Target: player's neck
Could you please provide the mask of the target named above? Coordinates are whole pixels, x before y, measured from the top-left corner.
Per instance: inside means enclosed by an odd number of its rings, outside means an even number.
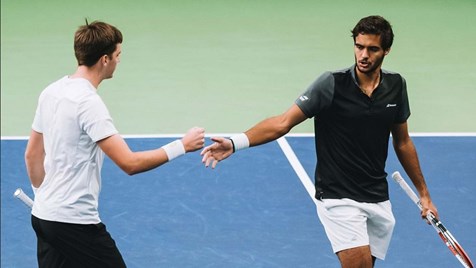
[[[380,82],[381,75],[380,68],[377,69],[371,72],[367,73],[360,72],[357,67],[356,74],[358,79],[358,83],[360,88],[362,92],[370,97],[373,92],[378,86]]]
[[[99,73],[95,71],[94,66],[93,67],[89,67],[83,65],[79,66],[78,66],[77,70],[71,75],[69,77],[74,79],[75,78],[83,78],[87,80],[88,80],[97,90],[100,83],[101,83],[103,79]]]

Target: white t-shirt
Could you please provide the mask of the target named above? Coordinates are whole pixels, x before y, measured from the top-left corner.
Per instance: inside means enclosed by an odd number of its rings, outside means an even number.
[[[52,221],[81,224],[95,224],[100,222],[98,211],[98,200],[101,187],[101,170],[104,158],[104,154],[95,142],[118,133],[106,107],[93,85],[86,79],[79,78],[71,79],[66,76],[47,87],[40,95],[32,129],[43,134],[44,146],[46,154],[44,164],[46,174],[43,182],[36,192],[32,214],[41,219]]]

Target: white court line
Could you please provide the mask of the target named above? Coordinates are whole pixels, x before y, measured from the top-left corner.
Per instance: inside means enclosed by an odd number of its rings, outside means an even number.
[[[175,134],[119,134],[124,138],[130,139],[141,138],[179,138],[183,137],[186,133],[179,133]],[[206,132],[205,137],[209,138],[210,137],[229,137],[240,133],[207,133]],[[1,136],[1,140],[26,140],[30,137],[28,136]]]
[[[476,137],[476,132],[415,132],[410,134],[410,136],[415,137]],[[176,138],[183,137],[184,133],[180,134],[130,134],[120,135],[124,138]],[[285,137],[314,137],[314,133],[288,133]],[[1,136],[1,140],[26,140],[30,137],[26,136]],[[238,133],[206,133],[205,136],[208,137],[216,137],[214,136],[223,137],[228,137]]]
[[[300,162],[289,144],[285,138],[286,137],[280,137],[277,141],[284,153],[294,170],[298,176],[312,200],[316,205],[315,192],[315,188],[312,180],[307,173]]]

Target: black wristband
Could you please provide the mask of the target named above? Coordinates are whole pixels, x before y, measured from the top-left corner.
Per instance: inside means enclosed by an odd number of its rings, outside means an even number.
[[[229,138],[229,139],[231,142],[232,143],[233,153],[235,153],[235,145],[233,139]]]

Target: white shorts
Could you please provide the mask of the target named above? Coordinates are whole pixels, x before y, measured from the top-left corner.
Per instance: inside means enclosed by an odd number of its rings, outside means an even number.
[[[348,199],[324,199],[322,200],[317,200],[317,213],[322,224],[331,243],[334,253],[347,249],[363,246],[370,245],[371,255],[384,261],[395,225],[395,219],[393,215],[390,201],[386,201],[378,203],[363,203]]]

